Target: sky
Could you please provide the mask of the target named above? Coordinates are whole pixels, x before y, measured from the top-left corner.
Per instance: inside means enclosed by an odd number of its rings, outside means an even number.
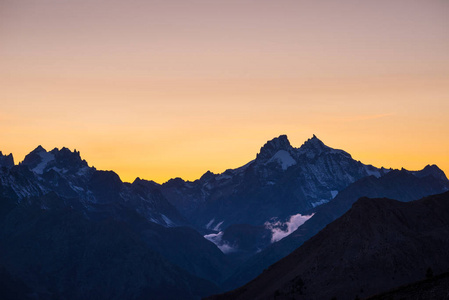
[[[40,144],[47,149],[67,147],[81,152],[81,156],[98,169],[116,171],[122,180],[131,182],[138,177],[162,183],[175,176],[194,181],[208,170],[217,173],[243,165],[253,159],[265,142],[285,133],[294,147],[298,147],[314,134],[329,146],[347,151],[356,159],[378,167],[420,169],[429,164],[436,164],[449,175],[449,0],[383,0],[375,1],[229,0],[0,0],[0,150],[4,154],[13,153],[16,163]]]

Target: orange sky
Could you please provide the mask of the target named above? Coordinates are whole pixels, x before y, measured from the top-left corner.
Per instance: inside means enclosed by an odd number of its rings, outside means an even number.
[[[194,180],[208,170],[219,172],[242,165],[252,159],[267,140],[285,133],[296,148],[314,133],[329,146],[346,150],[357,160],[377,166],[416,169],[435,163],[449,175],[449,0],[320,1],[176,0],[155,1],[81,0],[0,0],[0,151],[13,153],[17,163],[40,143],[48,150],[64,146],[81,151],[81,156],[97,169],[114,169],[126,182],[138,177],[163,182],[172,177]]]

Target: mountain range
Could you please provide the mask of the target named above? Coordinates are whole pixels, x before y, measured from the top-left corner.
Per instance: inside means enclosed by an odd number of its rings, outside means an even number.
[[[178,177],[161,185],[161,191],[168,201],[178,208],[194,226],[219,230],[233,224],[242,224],[261,225],[273,218],[284,220],[295,214],[303,213],[321,204],[328,202],[334,198],[337,193],[350,184],[361,178],[371,175],[379,177],[389,171],[383,168],[379,169],[352,159],[351,155],[344,151],[333,149],[327,146],[315,136],[308,140],[299,148],[292,147],[285,134],[269,141],[262,147],[254,160],[239,168],[227,170],[221,174],[205,173],[200,179],[193,182],[186,182]]]
[[[449,182],[443,172],[435,165],[429,165],[420,171],[398,170],[379,168],[356,161],[346,151],[329,148],[314,135],[299,148],[292,147],[286,136],[282,135],[267,142],[253,160],[241,167],[216,174],[208,171],[199,179],[192,182],[176,178],[162,184],[138,178],[131,183],[122,182],[118,175],[112,171],[98,171],[82,159],[78,151],[65,148],[48,151],[40,146],[28,154],[23,161],[15,165],[12,155],[0,155],[0,277],[28,292],[20,295],[0,286],[0,293],[42,299],[52,298],[165,299],[195,299],[235,288],[248,282],[274,263],[289,254],[347,212],[360,197],[387,197],[402,201],[410,201],[449,190]]]

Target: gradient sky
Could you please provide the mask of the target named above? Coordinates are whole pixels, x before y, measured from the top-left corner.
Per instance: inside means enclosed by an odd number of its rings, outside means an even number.
[[[294,147],[298,147],[314,133],[329,146],[346,150],[357,160],[380,167],[420,169],[427,164],[438,164],[449,176],[449,0],[393,0],[367,1],[353,0],[303,1],[157,0],[0,0],[0,149],[5,154],[12,152],[17,162],[40,144],[48,150],[65,146],[80,151],[83,158],[98,169],[115,170],[125,182],[138,177],[163,182],[173,177],[195,180],[208,170],[219,172],[242,165],[253,159],[265,141],[286,133]]]

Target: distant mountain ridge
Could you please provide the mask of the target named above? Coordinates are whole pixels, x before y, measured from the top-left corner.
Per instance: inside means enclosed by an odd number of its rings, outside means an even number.
[[[314,135],[298,148],[293,148],[285,134],[264,143],[254,160],[237,169],[229,169],[221,174],[214,174],[208,171],[199,179],[189,183],[179,178],[172,179],[162,185],[138,178],[131,184],[122,182],[117,174],[111,171],[98,171],[81,158],[78,151],[65,148],[46,151],[41,145],[30,152],[18,166],[14,166],[12,155],[4,156],[0,154],[0,160],[6,169],[0,173],[3,194],[20,200],[33,196],[40,196],[53,191],[63,198],[80,200],[72,201],[71,205],[80,205],[87,211],[95,211],[113,203],[118,203],[134,210],[152,222],[167,226],[193,225],[201,233],[221,232],[231,225],[247,225],[261,227],[273,220],[283,222],[295,215],[308,213],[333,199],[342,190],[357,180],[369,176],[382,177],[392,169],[378,168],[353,160],[349,153],[328,147]],[[414,175],[420,177],[429,175],[447,181],[445,174],[437,166],[431,165],[420,171],[410,171]],[[255,249],[259,251],[266,246],[264,231],[257,229],[260,235],[256,245],[246,245],[245,249]]]
[[[41,145],[24,157],[24,161],[15,166],[10,164],[0,173],[0,178],[4,189],[2,195],[20,200],[32,197],[45,195],[50,192],[55,192],[63,198],[74,199],[70,205],[82,205],[86,212],[98,210],[104,205],[118,203],[134,209],[148,219],[163,226],[186,225],[188,221],[165,199],[161,193],[145,186],[136,181],[135,184],[123,183],[117,174],[112,171],[99,171],[89,166],[87,162],[82,159],[78,151],[71,151],[65,147],[61,149],[56,148],[47,152]]]

